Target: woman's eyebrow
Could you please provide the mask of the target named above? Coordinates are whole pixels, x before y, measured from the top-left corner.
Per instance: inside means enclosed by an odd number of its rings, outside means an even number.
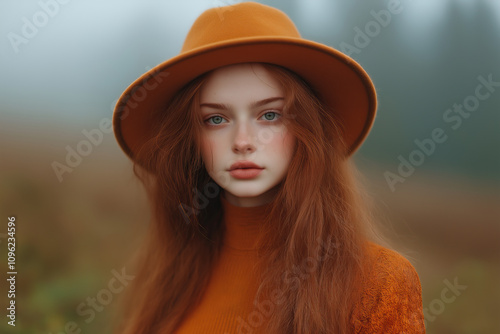
[[[272,97],[270,98],[269,98],[254,102],[251,104],[251,108],[255,108],[263,106],[278,100],[284,100],[284,98],[282,97]]]
[[[260,107],[271,103],[278,100],[284,100],[284,98],[282,97],[272,97],[257,101],[256,101],[251,104],[252,109]],[[209,107],[215,109],[229,110],[230,108],[228,105],[219,103],[203,103],[199,105],[201,106],[200,107],[206,106],[204,107]]]

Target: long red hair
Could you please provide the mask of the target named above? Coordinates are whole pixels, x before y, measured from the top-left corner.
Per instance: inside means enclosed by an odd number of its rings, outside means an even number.
[[[387,246],[374,224],[367,198],[358,179],[362,177],[350,160],[345,158],[346,145],[342,140],[340,124],[333,113],[324,106],[310,87],[297,75],[277,65],[262,64],[283,86],[285,101],[283,116],[287,128],[297,139],[296,150],[287,172],[272,203],[272,210],[263,224],[265,238],[260,245],[261,272],[258,296],[268,296],[277,291],[281,291],[279,307],[274,307],[264,328],[258,328],[266,333],[350,333],[350,313],[358,300],[367,259],[366,241],[370,240]],[[199,145],[202,122],[199,110],[199,92],[207,77],[207,73],[190,82],[180,91],[157,119],[154,135],[138,152],[134,172],[144,185],[151,203],[152,217],[141,254],[137,258],[137,274],[127,291],[121,323],[118,329],[118,333],[173,333],[189,310],[197,303],[207,285],[214,264],[217,260],[223,235],[221,205],[219,196],[204,196],[209,201],[201,203],[197,192],[215,194],[220,190],[204,168]],[[303,266],[307,259],[315,265],[308,268],[306,275],[284,279],[282,274]],[[321,249],[320,244],[329,246]]]

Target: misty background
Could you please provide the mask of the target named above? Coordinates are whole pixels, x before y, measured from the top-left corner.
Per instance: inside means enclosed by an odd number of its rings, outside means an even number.
[[[3,315],[0,331],[22,333],[62,331],[69,322],[75,322],[83,333],[107,332],[118,295],[91,319],[77,312],[78,305],[105,289],[115,270],[121,271],[140,244],[140,238],[148,223],[148,209],[142,189],[132,174],[131,163],[119,147],[112,133],[101,131],[102,138],[71,170],[58,175],[53,163],[67,164],[68,148],[76,150],[86,138],[83,132],[98,129],[104,120],[110,119],[117,99],[134,80],[154,66],[178,54],[191,24],[205,9],[244,2],[232,0],[143,1],[135,0],[81,1],[59,0],[22,1],[1,0],[0,5],[0,212],[0,257],[7,258],[7,216],[16,216],[16,260],[18,266],[16,328],[7,325]],[[410,254],[421,279],[427,330],[431,333],[499,333],[500,265],[500,0],[408,0],[394,1],[274,0],[257,1],[280,9],[288,14],[304,37],[349,53],[369,74],[377,88],[378,110],[372,130],[352,159],[366,177],[366,187],[376,202],[378,215],[395,235],[394,242],[398,248]],[[468,287],[449,304],[441,300],[442,289],[455,280]],[[410,161],[418,159],[411,174],[391,186],[387,179],[388,172],[397,175],[403,160]],[[414,142],[428,140],[439,127],[447,138],[427,154]],[[7,286],[1,283],[0,306],[7,307]],[[455,105],[465,105],[463,114],[453,111]],[[482,85],[480,92],[486,98],[478,98],[477,85]]]

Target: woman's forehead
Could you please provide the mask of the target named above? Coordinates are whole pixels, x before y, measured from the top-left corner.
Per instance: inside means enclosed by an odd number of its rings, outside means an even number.
[[[200,103],[222,103],[222,100],[234,100],[240,98],[246,98],[258,100],[275,96],[282,96],[283,92],[280,84],[268,70],[260,64],[249,63],[231,65],[216,69],[208,76],[206,81],[201,88]]]

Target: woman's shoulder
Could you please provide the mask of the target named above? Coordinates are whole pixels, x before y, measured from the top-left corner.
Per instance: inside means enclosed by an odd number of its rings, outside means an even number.
[[[368,275],[368,279],[374,279],[374,274],[378,279],[378,283],[381,283],[380,278],[395,280],[399,282],[401,278],[413,280],[417,280],[420,285],[420,283],[418,275],[415,269],[408,259],[397,252],[393,250],[372,242],[368,242],[368,270],[373,275]]]
[[[369,241],[368,246],[368,265],[364,278],[361,297],[353,313],[352,321],[357,333],[425,333],[422,305],[421,288],[419,276],[410,261],[395,251]]]

